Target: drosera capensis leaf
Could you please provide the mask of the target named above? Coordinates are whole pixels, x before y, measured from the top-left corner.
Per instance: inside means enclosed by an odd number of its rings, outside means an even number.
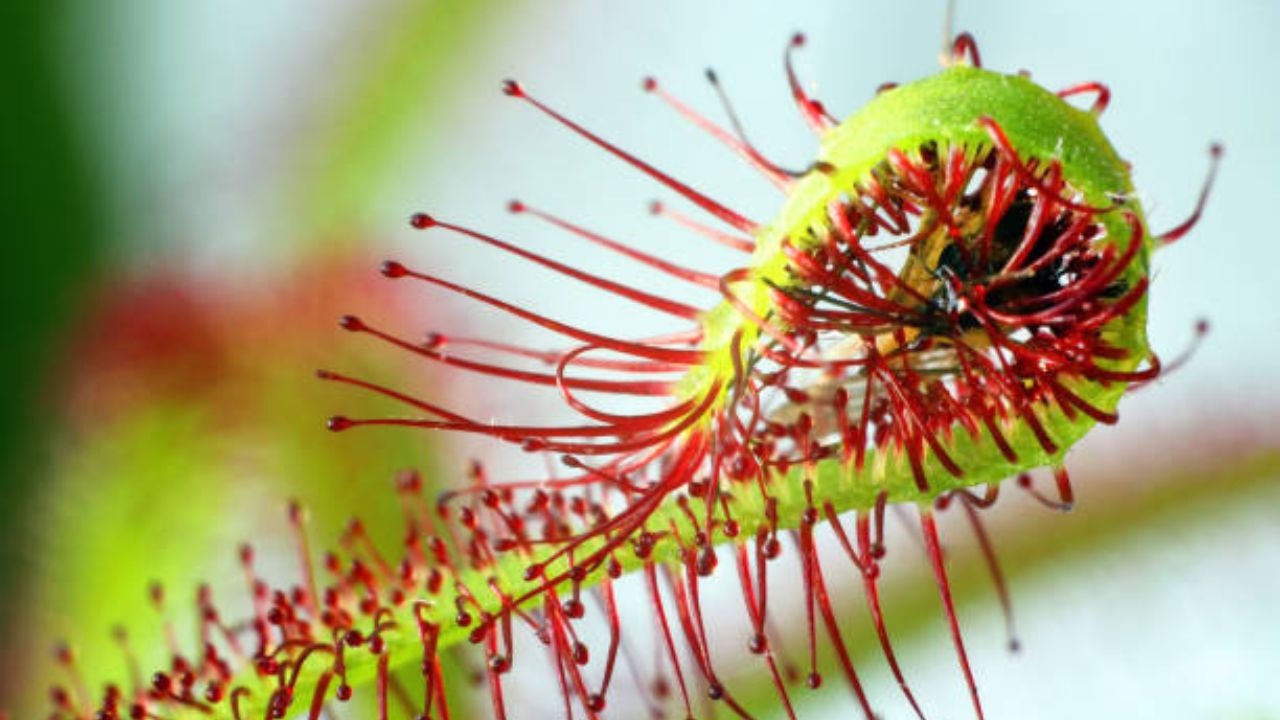
[[[740,138],[663,94],[663,99],[734,149],[786,194],[775,220],[760,225],[573,121],[512,80],[502,90],[691,202],[728,231],[683,223],[749,251],[742,266],[713,277],[671,269],[650,256],[632,258],[720,294],[719,303],[700,310],[562,263],[511,242],[420,212],[410,219],[417,230],[457,236],[532,262],[681,323],[669,337],[630,339],[589,331],[392,260],[383,265],[384,276],[459,295],[569,339],[569,348],[545,352],[498,341],[430,334],[426,342],[408,340],[362,318],[345,316],[341,327],[429,361],[504,381],[553,388],[583,420],[559,426],[496,425],[342,372],[322,370],[319,378],[383,396],[416,416],[330,419],[332,431],[381,426],[480,434],[559,460],[575,474],[521,482],[492,481],[478,462],[467,485],[426,506],[417,480],[401,484],[408,526],[404,559],[396,566],[370,547],[352,544],[347,562],[333,555],[324,564],[333,584],[321,593],[307,559],[305,586],[256,593],[252,661],[236,675],[216,675],[226,661],[157,674],[148,703],[249,717],[280,716],[350,698],[355,687],[373,687],[380,715],[388,705],[390,668],[421,667],[421,714],[445,713],[439,653],[455,645],[480,645],[494,715],[507,717],[502,682],[514,663],[513,626],[529,626],[547,654],[567,715],[604,716],[624,629],[611,622],[607,651],[590,652],[578,631],[587,591],[612,608],[613,582],[626,573],[643,573],[678,691],[656,684],[648,703],[693,709],[693,699],[705,694],[731,715],[750,717],[717,672],[706,637],[699,585],[715,574],[737,578],[752,631],[747,645],[767,665],[780,705],[791,714],[791,683],[779,671],[768,626],[767,567],[783,550],[782,535],[797,537],[812,689],[824,685],[816,660],[819,636],[843,653],[813,536],[828,524],[855,563],[870,598],[876,598],[886,505],[913,506],[975,714],[983,710],[955,613],[933,512],[956,502],[975,512],[992,504],[1004,480],[1037,468],[1052,467],[1063,505],[1072,499],[1062,455],[1097,422],[1111,423],[1125,389],[1160,375],[1145,334],[1149,255],[1161,237],[1148,232],[1123,164],[1097,125],[1105,87],[1091,110],[1080,110],[1026,78],[981,70],[972,38],[962,34],[941,74],[883,92],[843,123],[807,94],[794,71],[792,41],[785,64],[797,109],[821,140],[817,162],[803,174],[783,171]],[[511,209],[598,243],[602,236],[519,201]],[[661,410],[619,413],[586,397],[656,397]],[[851,663],[839,669],[866,717],[875,716]],[[900,673],[879,611],[872,610],[885,659]],[[918,702],[899,676],[904,697],[922,717]],[[194,695],[200,679],[213,683],[203,701]]]

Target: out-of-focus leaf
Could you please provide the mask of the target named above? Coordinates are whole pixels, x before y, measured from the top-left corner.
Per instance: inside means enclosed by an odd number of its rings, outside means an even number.
[[[351,238],[337,232],[356,223],[380,223],[386,219],[369,217],[391,171],[403,157],[406,140],[419,134],[435,119],[442,119],[448,104],[440,100],[447,97],[457,80],[456,68],[473,56],[474,49],[485,42],[485,34],[499,27],[501,3],[490,0],[412,0],[391,3],[381,11],[376,37],[368,37],[351,53],[352,65],[335,88],[327,88],[331,100],[311,122],[318,129],[298,147],[301,176],[292,180],[291,201],[285,204],[288,231],[300,238],[328,237]],[[426,149],[447,139],[426,133]],[[416,147],[419,158],[424,147]]]
[[[49,0],[17,0],[6,4],[4,42],[0,42],[0,52],[6,72],[6,107],[0,125],[6,168],[0,204],[4,209],[4,282],[0,284],[0,303],[6,314],[3,349],[0,353],[0,397],[5,398],[0,416],[0,588],[18,587],[30,562],[16,540],[35,519],[29,509],[46,457],[39,439],[52,420],[45,397],[50,381],[46,373],[58,340],[79,297],[78,284],[98,261],[101,238],[97,225],[102,211],[96,202],[78,137],[67,119],[56,56],[51,42],[65,3]],[[20,611],[12,592],[0,593],[0,636],[8,636],[20,623]],[[0,654],[0,696],[7,696],[25,659],[11,652]]]
[[[314,263],[285,275],[260,277],[253,288],[229,279],[202,284],[186,277],[152,278],[100,293],[96,313],[84,319],[73,359],[63,364],[63,404],[69,414],[56,449],[57,461],[34,513],[36,528],[24,544],[35,573],[14,593],[25,605],[28,618],[14,650],[37,660],[23,667],[25,710],[41,710],[49,683],[68,681],[54,667],[47,650],[57,638],[71,641],[82,655],[81,667],[90,687],[128,678],[128,665],[112,638],[113,625],[125,624],[143,666],[160,666],[169,653],[161,619],[148,600],[148,585],[161,580],[185,653],[195,653],[196,586],[209,582],[228,617],[243,615],[244,579],[235,553],[241,541],[255,543],[262,572],[296,568],[296,554],[284,502],[294,496],[309,509],[313,552],[336,545],[349,517],[362,516],[374,540],[393,548],[401,530],[392,487],[396,471],[409,466],[430,473],[430,443],[413,433],[376,433],[333,436],[323,424],[338,400],[357,413],[376,404],[373,398],[354,397],[316,379],[313,372],[322,365],[351,372],[406,377],[419,366],[382,363],[374,369],[357,346],[335,344],[336,319],[351,302],[381,316],[406,316],[369,268],[372,260],[362,256]]]

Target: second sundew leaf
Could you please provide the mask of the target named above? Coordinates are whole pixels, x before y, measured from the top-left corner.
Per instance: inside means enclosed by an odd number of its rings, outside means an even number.
[[[680,689],[676,703],[699,691],[744,715],[711,661],[698,595],[698,585],[717,573],[739,581],[753,632],[748,644],[769,665],[780,702],[789,706],[787,685],[775,666],[762,586],[767,562],[782,553],[781,532],[796,537],[811,649],[820,633],[843,653],[813,536],[828,521],[874,597],[887,503],[914,507],[976,715],[983,711],[958,626],[931,508],[959,502],[975,513],[989,504],[1003,479],[1053,466],[1063,505],[1072,499],[1062,455],[1097,422],[1116,422],[1116,406],[1129,384],[1159,375],[1144,334],[1149,256],[1153,246],[1123,164],[1096,125],[1108,91],[1093,83],[1063,92],[1096,94],[1093,110],[1079,110],[1025,78],[980,70],[969,36],[958,38],[953,66],[931,78],[884,92],[842,124],[834,121],[787,68],[797,108],[822,141],[818,162],[803,176],[789,174],[649,80],[645,87],[737,151],[788,196],[775,221],[761,227],[550,108],[512,80],[503,91],[672,190],[732,229],[725,233],[668,210],[682,225],[749,253],[744,265],[716,277],[649,256],[518,200],[510,208],[723,296],[720,304],[705,311],[565,265],[508,241],[420,212],[410,222],[417,230],[458,235],[550,269],[683,323],[667,338],[630,340],[592,332],[391,260],[383,275],[456,294],[568,338],[571,348],[544,352],[496,340],[432,335],[422,344],[352,315],[341,319],[344,329],[425,359],[507,382],[555,387],[584,420],[559,426],[496,425],[342,372],[321,371],[321,379],[384,396],[417,417],[331,418],[332,431],[381,425],[479,434],[562,459],[570,473],[505,485],[475,467],[470,483],[432,509],[407,495],[407,552],[395,572],[369,552],[326,563],[334,584],[319,597],[306,592],[272,595],[271,611],[259,608],[253,664],[231,678],[199,674],[212,686],[203,709],[252,717],[312,709],[367,685],[385,708],[389,668],[421,667],[421,701],[428,716],[443,696],[440,653],[456,644],[481,647],[495,716],[506,717],[502,683],[513,662],[512,625],[530,625],[543,646],[566,705],[594,719],[607,707],[615,652],[589,652],[576,631],[586,609],[577,596],[597,590],[607,606],[615,578],[643,572]],[[616,412],[585,401],[585,395],[655,397],[665,408],[642,414]],[[177,709],[195,698],[167,682],[147,702]],[[851,665],[842,673],[867,718],[875,715]],[[885,658],[899,671],[879,613],[875,614]],[[614,623],[608,647],[615,648],[624,630]],[[542,361],[537,369],[519,366],[520,358]],[[654,690],[653,706],[667,701],[667,693]],[[659,602],[660,577],[672,599]],[[905,699],[919,707],[899,675]],[[614,371],[608,379],[580,371]]]

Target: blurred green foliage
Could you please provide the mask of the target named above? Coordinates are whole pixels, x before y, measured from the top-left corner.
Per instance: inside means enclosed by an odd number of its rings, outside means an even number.
[[[5,5],[5,41],[0,44],[11,99],[1,117],[7,180],[3,183],[5,281],[0,284],[0,305],[7,310],[4,352],[0,353],[0,395],[3,399],[0,424],[0,587],[15,587],[31,559],[27,548],[14,542],[30,520],[30,497],[47,459],[42,440],[53,419],[44,400],[52,380],[46,371],[57,354],[58,341],[77,307],[84,283],[101,254],[103,239],[98,231],[102,209],[97,203],[78,136],[69,122],[54,39],[67,3],[56,0],[15,0]],[[7,632],[18,619],[12,593],[0,594],[0,633]],[[5,653],[0,675],[9,676],[16,659]]]
[[[500,3],[494,0],[438,0],[431,2],[393,2],[374,37],[353,55],[346,82],[331,90],[333,98],[313,121],[317,130],[298,147],[305,173],[292,181],[281,220],[287,224],[283,230],[305,239],[329,234],[353,221],[384,225],[388,219],[369,215],[390,182],[396,180],[394,170],[405,163],[406,138],[418,134],[445,113],[451,92],[456,88],[459,66],[472,61],[474,48],[486,45],[485,35],[502,29]],[[449,141],[440,134],[425,133],[426,146],[415,146],[415,163],[429,157],[430,150]]]

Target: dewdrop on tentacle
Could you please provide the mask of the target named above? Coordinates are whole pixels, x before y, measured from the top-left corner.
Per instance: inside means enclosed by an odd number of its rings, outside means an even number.
[[[883,522],[889,505],[912,505],[974,711],[983,714],[951,596],[933,511],[959,505],[971,523],[1006,609],[1004,580],[979,515],[1009,477],[1048,502],[1068,507],[1073,497],[1062,457],[1096,422],[1111,423],[1125,389],[1161,374],[1144,332],[1152,248],[1182,236],[1198,216],[1162,236],[1148,232],[1126,168],[1097,126],[1110,94],[1097,82],[1050,93],[1027,78],[982,70],[972,37],[960,35],[939,75],[901,86],[884,86],[865,107],[841,123],[803,89],[792,66],[799,35],[787,49],[785,70],[800,116],[821,141],[816,161],[799,173],[773,163],[749,143],[716,75],[708,75],[730,118],[727,128],[701,115],[650,78],[642,88],[734,151],[784,194],[781,210],[768,223],[750,219],[585,129],[512,80],[502,90],[669,189],[706,218],[658,202],[653,212],[707,239],[741,251],[739,267],[712,272],[621,242],[519,199],[508,209],[625,256],[646,272],[673,277],[705,293],[706,303],[693,305],[595,274],[437,215],[415,214],[409,222],[419,230],[485,244],[672,319],[670,334],[629,339],[581,328],[395,260],[383,264],[384,276],[463,296],[565,338],[563,347],[544,351],[493,339],[431,333],[424,339],[403,337],[362,318],[344,317],[341,327],[459,370],[556,392],[578,419],[555,426],[496,424],[343,372],[320,371],[320,378],[385,396],[414,417],[331,418],[333,431],[380,425],[480,434],[559,461],[543,478],[499,481],[476,463],[466,485],[427,505],[415,475],[399,481],[407,529],[401,561],[387,558],[353,525],[346,538],[346,557],[329,555],[323,587],[309,557],[302,513],[290,513],[301,554],[303,586],[273,592],[254,574],[251,553],[243,558],[254,603],[251,638],[240,638],[234,654],[250,669],[217,679],[217,700],[199,699],[193,689],[213,671],[202,664],[137,700],[143,716],[192,707],[242,718],[320,712],[371,687],[380,718],[398,703],[410,716],[447,717],[443,650],[470,643],[483,655],[482,674],[495,717],[522,717],[503,691],[508,673],[524,662],[547,667],[565,717],[607,718],[619,682],[641,688],[647,711],[693,717],[715,702],[719,716],[753,717],[719,670],[701,592],[713,575],[738,584],[749,632],[741,641],[767,671],[782,711],[795,718],[796,680],[815,690],[840,677],[863,716],[874,717],[826,584],[834,571],[859,578],[882,652],[907,705],[925,717],[890,644],[877,582],[887,554]],[[770,618],[769,562],[787,551],[797,556],[804,640],[786,649]],[[649,663],[633,660],[614,582],[633,570],[643,583],[663,672],[647,678]],[[828,531],[850,563],[822,563],[815,543]],[[652,410],[623,413],[607,402],[617,396],[650,398]],[[1027,472],[1051,467],[1058,499],[1035,487]],[[399,686],[391,669],[421,667],[419,687]],[[607,626],[608,640],[588,645],[584,617]],[[820,667],[819,645],[832,649],[836,667]],[[1093,106],[1080,110],[1063,98],[1091,95]],[[525,628],[534,642],[513,640]]]

